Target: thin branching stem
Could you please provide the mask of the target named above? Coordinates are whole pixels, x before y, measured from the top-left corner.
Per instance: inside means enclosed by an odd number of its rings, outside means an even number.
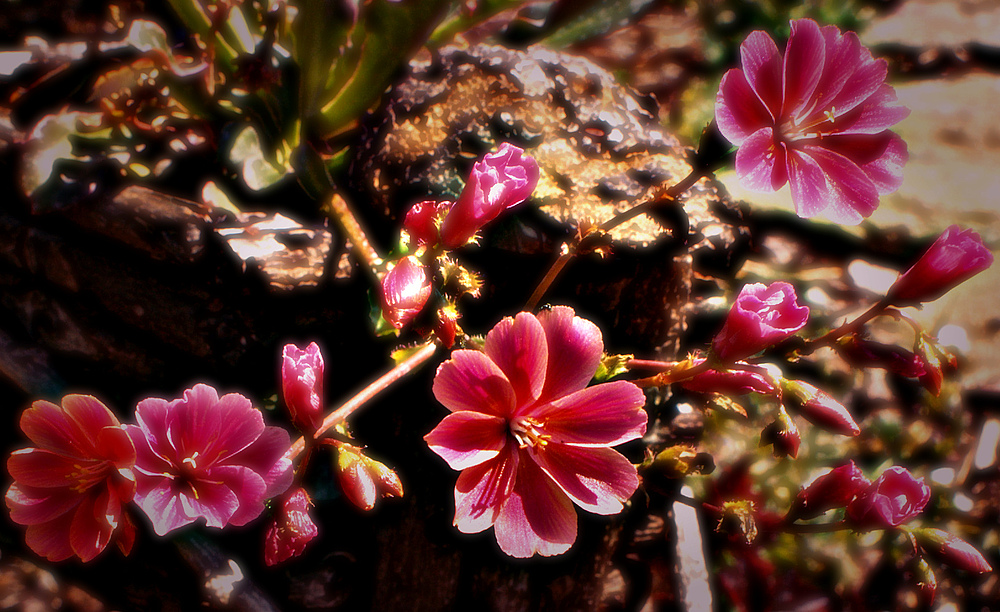
[[[884,298],[874,304],[856,319],[847,322],[814,339],[806,341],[805,345],[798,350],[800,354],[807,355],[813,352],[820,347],[831,344],[840,338],[850,334],[855,333],[866,323],[870,320],[881,314],[892,304],[888,298]]]

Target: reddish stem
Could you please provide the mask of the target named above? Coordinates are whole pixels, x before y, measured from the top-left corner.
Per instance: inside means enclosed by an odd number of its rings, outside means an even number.
[[[317,440],[328,430],[342,422],[371,399],[433,356],[438,347],[434,342],[425,345],[369,385],[325,417],[321,425],[311,437]],[[292,445],[285,455],[293,460],[306,449],[306,441],[305,437],[300,437]]]

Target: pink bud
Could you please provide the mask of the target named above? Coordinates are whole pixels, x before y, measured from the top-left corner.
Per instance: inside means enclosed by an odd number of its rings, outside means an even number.
[[[688,379],[679,382],[678,384],[686,390],[698,393],[716,393],[726,395],[744,395],[752,392],[764,395],[773,395],[776,391],[772,383],[764,376],[757,372],[738,369],[730,370],[709,370]],[[695,360],[693,365],[697,366],[702,360]]]
[[[859,528],[866,529],[895,527],[911,519],[921,512],[930,500],[931,491],[921,478],[916,478],[904,467],[894,466],[887,469],[866,489],[859,494],[847,507],[847,515]]]
[[[724,362],[731,362],[748,357],[792,335],[807,323],[809,312],[808,306],[799,306],[794,288],[788,283],[779,281],[766,286],[759,283],[744,286],[737,297],[721,330],[712,342],[712,350],[716,358]]]
[[[307,494],[302,488],[298,488],[283,497],[280,507],[266,533],[264,557],[266,565],[271,566],[302,554],[307,544],[318,535],[317,527],[308,513],[311,503]]]
[[[962,230],[956,225],[952,225],[943,232],[913,266],[899,277],[889,291],[887,297],[895,304],[915,303],[935,300],[954,287],[989,267],[993,261],[993,255],[984,245],[979,234],[971,230]]]
[[[447,201],[428,201],[420,202],[412,206],[404,218],[403,226],[409,235],[412,241],[418,244],[435,245],[439,240],[439,231],[438,227],[444,214],[449,210],[454,203]]]
[[[800,490],[793,503],[790,515],[795,518],[807,519],[815,517],[830,509],[844,507],[857,495],[867,488],[871,483],[851,460],[846,464],[835,468],[817,478],[807,486]]]
[[[322,354],[317,344],[312,342],[303,350],[292,344],[285,345],[283,352],[281,375],[284,400],[292,420],[296,427],[305,432],[313,432],[322,424],[324,404],[324,362]]]
[[[483,225],[493,220],[506,209],[521,203],[532,194],[539,178],[539,169],[533,157],[523,155],[523,150],[506,142],[501,144],[497,151],[486,155],[474,165],[471,175],[456,203],[447,214],[441,226],[441,237],[444,247],[449,250],[464,246]]]
[[[386,274],[382,281],[383,301],[383,316],[395,329],[400,329],[412,320],[422,309],[426,303],[431,293],[431,285],[425,270],[416,257],[408,256],[400,260],[395,267]]]
[[[434,329],[437,338],[441,341],[445,348],[450,349],[454,344],[458,327],[457,322],[458,314],[452,305],[438,309],[438,319]]]
[[[824,391],[811,384],[800,381],[782,380],[783,397],[788,400],[788,405],[812,423],[832,432],[847,436],[856,436],[860,434],[860,429],[847,408]]]
[[[856,334],[839,339],[834,346],[842,358],[849,364],[857,368],[876,367],[910,378],[917,378],[925,375],[924,362],[912,352],[897,346],[877,342],[860,338]]]
[[[946,563],[954,567],[975,573],[984,573],[992,571],[992,568],[980,551],[960,538],[952,534],[936,528],[920,528],[913,532],[921,546],[928,552],[936,556]]]
[[[770,424],[763,429],[761,433],[760,446],[771,444],[774,457],[779,458],[789,456],[796,459],[801,442],[801,436],[798,428],[788,414],[783,409],[779,409],[778,417]]]
[[[402,484],[395,472],[383,464],[364,455],[358,448],[348,444],[341,444],[338,448],[337,464],[339,481],[345,495],[355,506],[366,511],[373,509],[377,500],[381,497],[401,497],[403,493]]]

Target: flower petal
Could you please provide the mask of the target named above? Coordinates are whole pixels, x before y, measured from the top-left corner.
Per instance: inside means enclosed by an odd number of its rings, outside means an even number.
[[[495,536],[500,547],[506,554],[519,558],[527,558],[537,553],[542,556],[553,556],[567,551],[575,541],[577,532],[577,518],[571,502],[553,481],[529,458],[521,454],[513,489],[505,502],[495,523]]]
[[[457,350],[452,353],[452,357],[439,366],[432,387],[433,393],[439,402],[452,411],[470,410],[500,416],[507,416],[513,413],[515,406],[515,396],[514,389],[500,368],[483,353],[470,350]]]
[[[772,38],[762,31],[755,31],[750,33],[742,44],[740,49],[742,66],[746,80],[759,99],[768,110],[773,120],[777,120],[780,115],[782,92],[782,58]]]
[[[82,501],[83,495],[68,489],[39,489],[14,483],[8,490],[5,497],[5,501],[10,513],[11,520],[22,525],[38,525],[49,522],[62,515],[67,513]]]
[[[102,505],[87,497],[77,508],[73,517],[69,532],[69,543],[75,554],[80,557],[83,562],[88,562],[102,552],[109,542],[113,531],[117,523],[111,524],[97,516],[98,513],[103,515],[104,509],[97,510],[102,506],[107,507],[107,499]]]
[[[603,352],[603,341],[600,329],[592,322],[576,316],[573,309],[565,306],[556,306],[539,314],[538,319],[544,331],[547,348],[547,365],[544,388],[539,398],[540,402],[552,400],[584,388],[590,382],[599,365]]]
[[[42,400],[34,402],[21,416],[20,425],[26,436],[39,447],[69,455],[91,459],[96,453],[94,438],[102,427],[119,425],[119,421],[106,406],[94,397],[82,395],[68,395],[63,398],[61,406]]]
[[[773,121],[768,111],[751,88],[741,69],[730,69],[722,78],[715,102],[715,114],[718,127],[723,136],[731,143],[738,146],[748,137],[760,128],[770,125]]]
[[[907,147],[902,138],[889,130],[876,135],[837,135],[823,138],[823,146],[846,157],[859,166],[873,183],[880,195],[895,192],[903,182],[903,167],[908,159]]]
[[[586,388],[532,410],[530,416],[541,423],[542,433],[550,438],[553,442],[583,445],[598,445],[609,446],[619,444],[640,437],[645,434],[648,417],[642,407],[645,403],[645,395],[636,385],[626,381],[613,381]]]
[[[824,82],[816,89],[827,98],[826,106],[837,116],[848,113],[873,94],[883,85],[888,73],[888,63],[883,59],[873,59],[870,51],[863,46],[854,32],[846,32],[835,41],[827,29],[838,31],[834,25],[823,28],[827,39],[827,71],[830,75],[824,75]]]
[[[826,46],[823,34],[816,22],[810,19],[792,20],[790,37],[787,44],[783,62],[783,90],[782,117],[794,117],[811,105],[814,93],[823,74]]]
[[[49,488],[58,487],[71,487],[77,485],[77,479],[71,476],[81,470],[81,460],[67,457],[46,450],[34,448],[17,450],[12,453],[7,462],[8,473],[20,484],[35,487]],[[83,461],[90,466],[97,464],[97,461]]]
[[[156,534],[162,536],[169,532],[194,522],[196,517],[188,515],[185,511],[180,500],[181,493],[174,491],[173,482],[167,479],[158,479],[155,484],[148,492],[144,493],[142,485],[143,479],[139,478],[139,489],[135,497],[136,502],[151,521]]]
[[[742,184],[750,190],[761,192],[772,192],[783,186],[787,180],[785,154],[785,148],[775,142],[772,128],[766,127],[755,132],[746,139],[737,151],[735,168]]]
[[[227,459],[226,464],[247,467],[262,476],[267,487],[263,498],[269,499],[284,492],[291,484],[293,475],[291,462],[285,455],[291,445],[290,437],[287,431],[277,426],[266,426],[261,434],[252,444],[236,455]]]
[[[506,317],[490,330],[486,337],[484,348],[485,353],[503,372],[515,391],[517,406],[521,407],[534,402],[540,395],[545,384],[548,353],[545,331],[537,318],[530,313],[520,312],[514,318]]]
[[[257,441],[265,429],[262,413],[253,407],[252,401],[238,393],[230,393],[220,397],[216,410],[220,423],[216,439],[212,446],[204,446],[204,454],[216,457],[215,461],[223,461],[230,457],[247,449]],[[283,454],[287,447],[278,454]]]
[[[507,420],[500,417],[472,411],[461,411],[450,414],[424,437],[431,450],[446,460],[452,469],[461,470],[480,464],[496,457],[507,442]]]
[[[623,504],[637,489],[639,482],[636,469],[625,457],[612,449],[604,447],[586,448],[569,445],[551,443],[536,450],[532,456],[539,465],[579,507],[600,514],[616,514],[622,510]]]
[[[856,224],[873,213],[879,202],[878,192],[873,183],[859,166],[846,157],[821,146],[803,145],[800,150],[802,158],[808,157],[817,164],[824,177],[824,189],[821,196],[826,203],[824,211],[826,217],[836,222],[846,224]]]
[[[511,445],[506,445],[495,459],[467,469],[462,472],[457,481],[455,491],[456,512],[454,522],[459,531],[466,533],[478,533],[493,525],[504,501],[509,495],[514,483],[514,478],[517,471],[518,457],[516,449]]]
[[[837,134],[876,134],[888,129],[907,117],[910,113],[909,109],[898,104],[896,93],[892,86],[883,84],[878,90],[857,107],[851,111],[837,117],[832,126],[827,132]]]
[[[70,544],[69,537],[74,516],[74,512],[68,512],[51,521],[40,524],[29,525],[26,532],[25,538],[27,546],[37,554],[53,562],[64,561],[75,554]]]
[[[226,465],[213,467],[204,480],[197,483],[198,501],[205,507],[218,507],[217,515],[222,521],[218,525],[208,524],[221,528],[228,524],[238,526],[245,525],[259,516],[263,511],[267,487],[263,477],[252,469],[241,466]],[[230,498],[228,491],[235,495],[239,505],[231,514],[227,516]],[[218,488],[202,486],[208,479],[219,482],[222,486]]]

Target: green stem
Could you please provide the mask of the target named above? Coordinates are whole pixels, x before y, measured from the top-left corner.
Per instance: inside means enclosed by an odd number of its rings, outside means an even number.
[[[859,331],[862,326],[870,320],[879,315],[891,304],[888,298],[882,298],[880,301],[874,304],[867,310],[857,318],[852,321],[846,322],[840,326],[831,330],[819,337],[808,341],[799,349],[799,353],[803,355],[808,355],[824,345],[830,344],[834,341],[846,335]]]

